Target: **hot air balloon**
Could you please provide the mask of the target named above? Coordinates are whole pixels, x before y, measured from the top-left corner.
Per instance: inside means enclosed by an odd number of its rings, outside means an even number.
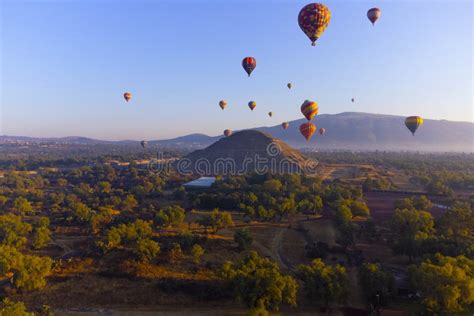
[[[256,106],[256,102],[254,101],[250,101],[248,104],[249,108],[253,111],[253,110]]]
[[[355,99],[353,97],[351,100],[353,104],[355,100]]]
[[[309,122],[308,122],[300,125],[300,133],[305,137],[307,141],[309,141],[315,132],[317,128],[313,123]]]
[[[381,10],[380,9],[375,7],[376,8],[370,8],[372,9],[368,10],[367,15],[368,18],[371,22],[374,25],[376,21],[380,18],[381,14]]]
[[[313,117],[317,115],[319,109],[317,103],[313,101],[305,100],[301,107],[301,111],[308,121],[312,119]]]
[[[423,120],[421,117],[417,116],[411,116],[406,118],[405,123],[406,127],[412,132],[413,136],[418,128],[423,124]]]
[[[223,111],[227,105],[227,102],[225,100],[221,100],[219,103],[219,107],[220,106]]]
[[[289,89],[293,88],[292,87],[292,83],[287,83],[288,90]]]
[[[283,121],[282,126],[284,130],[288,129],[289,125],[289,123],[288,122],[284,122]]]
[[[252,57],[245,57],[242,62],[242,65],[244,69],[247,73],[249,77],[252,72],[256,67],[256,59]]]
[[[146,147],[147,143],[147,141],[141,141],[141,145],[144,149]]]
[[[319,134],[322,135],[324,135],[326,131],[325,128],[320,128],[319,130]]]
[[[131,100],[132,96],[133,95],[129,92],[125,92],[123,95],[124,99],[128,102]]]
[[[272,114],[274,113],[270,112],[268,113],[269,117],[272,117],[274,115]]]
[[[331,18],[331,14],[329,10],[325,5],[318,3],[311,3],[302,8],[299,14],[298,19],[299,26],[312,42],[312,46],[315,46],[316,41],[322,34],[328,25]]]
[[[224,134],[226,137],[230,137],[228,136],[232,135],[232,131],[228,129],[227,129],[225,131],[224,129]]]

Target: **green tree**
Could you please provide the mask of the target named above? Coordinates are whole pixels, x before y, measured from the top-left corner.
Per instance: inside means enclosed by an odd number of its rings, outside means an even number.
[[[213,233],[217,233],[219,229],[226,228],[234,226],[231,214],[225,211],[221,212],[217,209],[214,209],[210,215],[203,216],[197,220],[198,224],[205,227],[206,229],[211,228]]]
[[[205,251],[204,250],[200,245],[196,244],[192,247],[191,251],[192,257],[193,255],[193,260],[196,264],[200,263],[201,258],[204,254]]]
[[[150,239],[142,239],[137,241],[137,243],[135,251],[142,261],[146,261],[148,262],[153,260],[156,258],[160,251],[160,246],[157,242]]]
[[[7,298],[5,298],[0,305],[0,316],[34,316],[35,314],[27,311],[25,306],[23,302],[14,302]]]
[[[222,278],[227,281],[229,287],[234,293],[235,298],[245,303],[249,308],[256,309],[273,310],[278,311],[281,303],[286,303],[296,307],[297,282],[290,276],[286,276],[282,275],[276,263],[266,258],[260,257],[256,252],[252,251],[247,254],[243,260],[235,264],[227,261],[222,268]]]
[[[394,282],[393,275],[387,271],[384,271],[381,266],[377,263],[365,263],[359,270],[358,277],[359,275],[359,282],[369,303],[376,308],[380,307],[380,303],[382,303],[391,291],[393,287]]]
[[[133,211],[138,205],[138,203],[134,196],[132,194],[128,194],[122,202],[122,206],[123,210],[128,211]]]
[[[427,259],[417,266],[410,266],[409,272],[412,285],[421,293],[423,303],[426,309],[432,313],[450,313],[462,311],[474,303],[474,261],[463,256],[453,257],[447,257],[437,254],[433,260]]]
[[[31,203],[25,198],[23,197],[19,197],[15,199],[13,205],[16,211],[20,212],[18,213],[25,214],[31,212],[33,209]]]
[[[178,225],[182,224],[185,218],[185,210],[176,204],[175,206],[170,206],[160,210],[157,214],[154,221],[155,225],[159,226],[160,227],[165,227],[173,225]]]
[[[41,257],[28,255],[24,255],[23,258],[22,263],[17,269],[15,273],[13,278],[15,286],[20,289],[23,289],[28,291],[38,289],[45,287],[46,283],[46,278],[50,273],[53,262],[51,258],[47,257]]]
[[[48,227],[38,227],[34,229],[33,236],[33,245],[34,249],[41,249],[48,245],[51,239],[51,232]]]
[[[13,246],[17,248],[20,248],[26,244],[27,240],[26,236],[31,232],[32,228],[30,224],[23,222],[21,217],[10,213],[11,214],[1,215],[0,218],[0,240],[1,244]]]
[[[248,230],[249,229],[238,229],[234,234],[234,240],[238,245],[239,251],[248,250],[251,245],[253,242],[253,238]]]
[[[297,275],[303,281],[306,294],[311,300],[315,301],[322,300],[325,306],[328,308],[331,302],[344,303],[347,298],[349,286],[347,274],[345,268],[339,265],[334,266],[326,265],[320,258],[316,258],[310,265],[299,265]]]

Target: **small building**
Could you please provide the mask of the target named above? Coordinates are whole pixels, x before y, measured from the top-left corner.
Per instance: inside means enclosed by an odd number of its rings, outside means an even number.
[[[183,185],[184,188],[188,190],[192,190],[207,189],[209,188],[215,183],[216,179],[215,177],[201,177],[199,178],[191,181],[184,184]]]

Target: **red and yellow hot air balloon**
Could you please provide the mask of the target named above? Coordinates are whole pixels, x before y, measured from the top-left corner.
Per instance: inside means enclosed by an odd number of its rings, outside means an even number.
[[[269,117],[272,117],[273,116],[273,112],[268,112]]]
[[[370,8],[372,9],[368,10],[367,15],[368,18],[371,22],[374,25],[376,21],[380,18],[381,14],[381,10],[380,9],[375,7],[376,8]]]
[[[411,131],[413,136],[418,128],[423,124],[423,118],[422,118],[419,116],[411,116],[406,118],[405,123],[406,127]]]
[[[318,107],[317,103],[313,101],[305,100],[301,107],[301,111],[302,113],[306,118],[309,121],[315,117],[318,113],[319,108]]]
[[[227,102],[225,100],[221,100],[219,103],[219,105],[223,111],[226,107],[227,105]]]
[[[325,128],[320,128],[319,130],[319,134],[322,135],[324,135],[326,131]]]
[[[256,102],[255,101],[251,101],[248,103],[248,107],[253,111],[253,110],[256,106]]]
[[[284,130],[288,129],[289,125],[289,123],[288,122],[284,122],[282,123],[282,127]]]
[[[230,129],[226,129],[225,131],[224,129],[224,134],[227,138],[228,137],[232,135],[232,131]]]
[[[304,136],[307,141],[309,141],[315,132],[317,128],[313,123],[309,122],[308,122],[300,125],[300,133]]]
[[[312,42],[312,46],[316,46],[315,45],[316,40],[320,37],[327,27],[329,23],[331,18],[331,14],[329,9],[325,5],[318,3],[311,3],[302,8],[299,14],[298,19],[299,26]]]
[[[133,95],[129,92],[125,92],[123,95],[123,96],[127,103],[128,102],[131,100],[132,96]]]
[[[256,67],[256,59],[252,57],[245,57],[242,61],[242,66],[247,73],[249,77],[252,72]]]

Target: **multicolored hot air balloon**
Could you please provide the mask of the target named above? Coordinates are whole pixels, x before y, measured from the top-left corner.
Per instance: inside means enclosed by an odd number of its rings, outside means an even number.
[[[147,143],[147,141],[141,141],[141,145],[144,149],[146,147]]]
[[[282,123],[282,127],[284,130],[288,129],[289,125],[289,123],[288,122],[284,122]]]
[[[227,129],[225,131],[224,129],[224,134],[226,137],[230,137],[228,136],[232,135],[232,131],[228,129]]]
[[[307,141],[309,141],[315,132],[317,128],[313,123],[309,122],[308,122],[300,125],[300,133],[305,137]]]
[[[311,3],[302,8],[299,14],[298,19],[299,26],[312,42],[312,46],[316,46],[315,45],[316,40],[320,37],[327,27],[329,23],[331,18],[331,14],[329,9],[325,5],[318,3]]]
[[[406,118],[405,123],[406,127],[411,131],[413,136],[418,128],[423,124],[423,118],[422,118],[418,116],[411,116]]]
[[[273,113],[272,112],[268,112],[269,117],[272,117],[273,115]]]
[[[325,128],[320,128],[319,130],[319,134],[322,135],[324,135],[326,131]]]
[[[253,110],[256,106],[257,105],[255,101],[250,101],[248,104],[249,108],[253,111]]]
[[[227,105],[227,102],[225,100],[221,100],[219,103],[219,105],[223,111],[226,107]]]
[[[256,59],[252,57],[245,57],[242,61],[242,66],[247,73],[249,77],[252,72],[256,67]]]
[[[129,92],[125,92],[123,95],[123,96],[127,103],[128,102],[131,100],[132,96],[133,95]]]
[[[287,83],[288,90],[289,89],[293,88],[292,87],[292,83]]]
[[[374,25],[376,21],[380,18],[381,14],[381,10],[380,9],[375,7],[376,8],[370,8],[372,9],[368,10],[367,15],[368,18],[371,22]]]
[[[301,111],[302,113],[306,118],[309,121],[314,118],[317,114],[319,109],[317,103],[313,101],[305,100],[301,107]]]

